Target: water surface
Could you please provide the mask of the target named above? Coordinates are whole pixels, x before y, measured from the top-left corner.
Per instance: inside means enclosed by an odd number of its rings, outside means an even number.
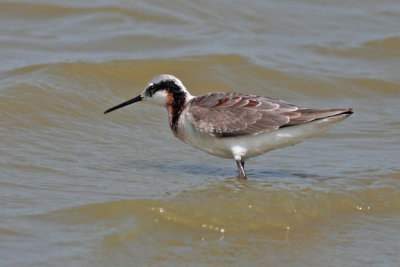
[[[399,223],[400,217],[400,121],[398,115],[400,111],[400,5],[398,1],[281,1],[234,3],[226,1],[172,1],[161,3],[154,1],[103,1],[18,1],[0,2],[0,141],[0,266],[61,265],[75,266],[176,265],[284,265],[349,266],[372,265],[398,266],[400,247]],[[230,160],[216,158],[183,144],[170,133],[165,110],[153,105],[137,104],[103,116],[103,111],[141,92],[148,80],[161,73],[177,75],[194,95],[215,91],[232,91],[270,96],[308,107],[323,108],[353,107],[356,113],[328,132],[296,146],[274,151],[250,160],[246,165],[250,181],[243,183],[237,180],[236,164]]]

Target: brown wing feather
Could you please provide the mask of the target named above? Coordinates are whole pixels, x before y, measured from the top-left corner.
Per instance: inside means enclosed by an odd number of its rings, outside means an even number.
[[[192,123],[197,130],[207,133],[213,136],[224,137],[228,137],[244,135],[254,135],[265,132],[276,130],[282,127],[286,127],[306,123],[315,120],[340,114],[350,110],[345,109],[325,110],[308,109],[295,106],[283,101],[252,95],[233,93],[210,93],[195,98],[188,103],[188,111],[191,116]]]

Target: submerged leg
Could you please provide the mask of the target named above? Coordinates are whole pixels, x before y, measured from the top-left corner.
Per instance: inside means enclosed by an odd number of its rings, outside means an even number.
[[[247,179],[246,174],[244,168],[244,161],[242,160],[236,160],[237,166],[238,166],[239,176],[241,179],[245,180]]]

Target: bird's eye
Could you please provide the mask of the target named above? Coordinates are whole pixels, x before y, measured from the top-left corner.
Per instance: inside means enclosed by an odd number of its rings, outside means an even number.
[[[150,97],[155,93],[156,89],[157,88],[153,85],[150,85],[147,90],[147,95]]]

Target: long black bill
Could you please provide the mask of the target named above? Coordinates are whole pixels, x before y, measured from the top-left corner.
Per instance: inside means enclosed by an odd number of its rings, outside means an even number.
[[[133,103],[141,101],[143,99],[141,95],[139,95],[134,98],[122,103],[111,108],[105,111],[104,114],[106,114],[115,110],[123,107],[130,104],[134,104]]]

